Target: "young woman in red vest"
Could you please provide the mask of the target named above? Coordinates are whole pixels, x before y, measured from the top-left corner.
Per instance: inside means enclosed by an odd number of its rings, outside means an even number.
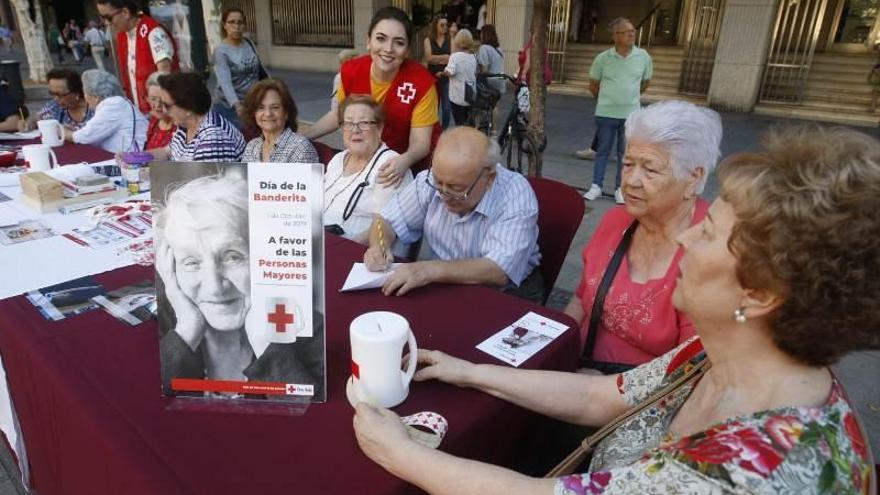
[[[427,168],[430,161],[430,156],[440,132],[438,117],[438,102],[434,76],[418,63],[407,59],[412,31],[411,21],[402,10],[392,7],[379,9],[369,25],[367,45],[368,54],[346,62],[341,69],[342,84],[335,98],[341,103],[348,94],[368,94],[383,106],[387,118],[381,138],[387,146],[401,154],[383,164],[378,176],[378,183],[385,185],[394,185],[401,181],[406,171],[414,166],[414,172]],[[330,110],[305,135],[312,139],[325,135],[339,128],[337,111]]]
[[[143,114],[148,114],[150,110],[147,92],[146,80],[154,72],[166,73],[179,70],[178,54],[173,38],[156,20],[144,14],[133,0],[96,0],[97,8],[100,15],[116,34],[116,49],[120,75],[119,79],[127,95],[138,107]]]

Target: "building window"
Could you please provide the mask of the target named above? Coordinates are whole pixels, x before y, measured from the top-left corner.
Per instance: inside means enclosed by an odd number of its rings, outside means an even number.
[[[354,47],[352,0],[270,0],[273,22],[273,41],[274,45],[294,46]]]

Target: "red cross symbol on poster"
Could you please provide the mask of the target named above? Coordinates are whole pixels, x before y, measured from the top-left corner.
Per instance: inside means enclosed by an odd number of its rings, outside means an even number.
[[[276,304],[274,311],[268,314],[268,323],[274,324],[276,333],[284,333],[287,329],[287,325],[292,325],[294,322],[294,314],[286,312],[286,306],[283,304]]]

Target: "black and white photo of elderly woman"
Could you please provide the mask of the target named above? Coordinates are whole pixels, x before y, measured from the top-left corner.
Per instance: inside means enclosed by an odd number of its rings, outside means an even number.
[[[165,189],[165,201],[156,218],[156,269],[162,284],[158,291],[169,303],[159,307],[159,317],[166,334],[160,336],[163,388],[166,394],[173,393],[169,384],[173,378],[251,381],[314,384],[314,398],[323,397],[323,319],[317,316],[313,336],[289,344],[269,343],[245,325],[252,303],[250,289],[247,181],[237,169],[229,167],[222,173],[195,178],[176,188],[173,184]],[[167,305],[174,311],[173,319],[167,316]]]
[[[79,130],[65,129],[65,139],[71,142],[98,146],[111,153],[125,152],[135,148],[141,149],[146,141],[147,120],[124,95],[122,87],[115,76],[103,70],[93,69],[82,72],[82,80],[84,99],[94,111],[94,116]]]

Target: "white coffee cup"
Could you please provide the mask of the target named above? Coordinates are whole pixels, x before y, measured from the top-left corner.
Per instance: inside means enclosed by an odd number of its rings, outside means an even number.
[[[416,369],[417,357],[417,347],[414,335],[407,320],[400,315],[389,312],[379,311],[366,313],[355,318],[350,325],[350,335],[352,354],[352,384],[358,399],[381,407],[393,407],[403,402],[408,395],[409,385]],[[400,370],[400,366],[404,345],[409,342],[409,358],[406,371]]]
[[[59,122],[59,121],[52,119],[40,120],[37,122],[37,126],[42,136],[42,143],[52,147],[64,144],[64,139],[63,128]]]
[[[27,164],[31,171],[46,171],[58,166],[58,161],[56,155],[49,145],[41,144],[22,145],[22,152],[26,166]]]

